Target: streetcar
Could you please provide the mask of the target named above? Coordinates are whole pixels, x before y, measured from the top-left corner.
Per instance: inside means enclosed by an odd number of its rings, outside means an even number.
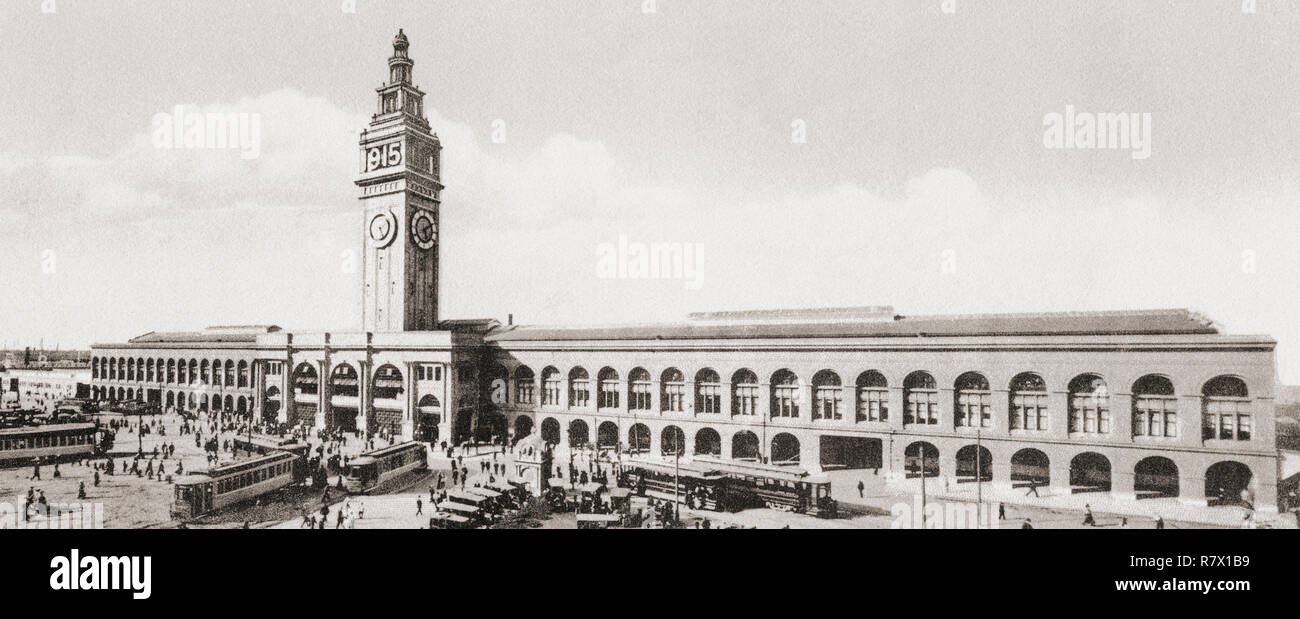
[[[197,472],[182,476],[175,481],[174,501],[170,511],[174,519],[189,519],[241,502],[245,501],[301,481],[306,469],[303,455],[289,451],[276,450],[266,455],[217,466],[203,472]]]
[[[830,479],[823,475],[811,475],[802,469],[696,456],[696,465],[707,467],[726,478],[723,500],[731,510],[760,506],[797,512],[822,517],[835,517],[837,510],[835,502],[831,497]]]
[[[623,464],[622,471],[626,485],[635,489],[639,496],[648,496],[664,500],[680,500],[693,508],[715,511],[724,511],[727,507],[723,499],[728,480],[727,475],[690,463],[673,464],[634,460]]]
[[[49,461],[72,460],[99,455],[111,447],[111,439],[94,424],[86,423],[68,423],[53,425],[0,429],[0,464],[28,464],[38,461]]]
[[[401,483],[412,475],[427,470],[427,452],[424,443],[411,441],[391,446],[365,453],[349,462],[344,475],[344,487],[347,492],[354,494],[361,494],[399,487]]]

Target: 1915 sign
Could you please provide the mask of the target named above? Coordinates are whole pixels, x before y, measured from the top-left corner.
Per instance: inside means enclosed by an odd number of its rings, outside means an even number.
[[[402,164],[402,142],[392,142],[385,144],[371,147],[366,150],[366,172]]]

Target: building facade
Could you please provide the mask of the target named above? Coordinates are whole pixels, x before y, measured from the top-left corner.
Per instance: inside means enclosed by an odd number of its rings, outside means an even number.
[[[216,327],[193,333],[150,333],[125,343],[93,347],[92,392],[100,398],[149,400],[167,407],[246,414],[284,424],[382,432],[431,443],[519,439],[536,433],[562,450],[591,446],[649,455],[741,459],[814,472],[875,468],[895,480],[926,474],[956,481],[985,479],[1001,486],[1033,484],[1051,492],[1104,491],[1124,499],[1170,495],[1195,506],[1245,495],[1262,511],[1276,510],[1278,460],[1274,432],[1275,341],[1267,337],[1225,335],[1212,322],[1185,310],[960,316],[900,316],[888,307],[699,314],[681,323],[607,328],[555,328],[502,325],[494,320],[439,320],[440,145],[423,114],[423,92],[413,85],[408,41],[399,31],[372,123],[362,134],[359,178],[364,256],[361,330],[316,333],[286,332],[277,327]]]

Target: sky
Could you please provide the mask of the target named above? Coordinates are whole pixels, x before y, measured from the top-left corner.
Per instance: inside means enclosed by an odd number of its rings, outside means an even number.
[[[442,317],[491,317],[530,325],[674,321],[694,311],[887,304],[904,314],[1190,308],[1213,318],[1227,333],[1275,337],[1280,380],[1300,384],[1300,326],[1291,307],[1300,290],[1300,12],[1280,1],[1112,2],[941,0],[824,1],[640,0],[416,0],[186,1],[8,0],[0,5],[0,346],[83,347],[151,332],[228,324],[276,324],[289,329],[360,329],[358,253],[364,233],[356,186],[359,132],[369,120],[397,28],[405,31],[428,116],[443,145]],[[188,113],[227,112],[259,118],[257,157],[231,149],[158,148],[152,119],[179,106]],[[1149,149],[1052,147],[1046,129],[1052,117],[1122,114],[1150,132]],[[691,248],[689,270],[652,280],[603,269],[618,246]]]

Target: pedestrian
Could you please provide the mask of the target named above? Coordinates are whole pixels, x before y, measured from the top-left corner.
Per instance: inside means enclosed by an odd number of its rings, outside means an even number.
[[[416,505],[417,503],[417,508],[416,515],[423,515],[422,509],[423,503],[421,497],[417,496]]]
[[[1091,526],[1095,527],[1096,523],[1092,512],[1089,504],[1085,504],[1085,516],[1082,524],[1086,526]]]
[[[1128,521],[1126,517],[1122,517],[1121,519],[1120,528],[1123,529],[1127,529],[1128,527]]]
[[[100,476],[99,472],[95,472],[94,474],[93,481],[95,487],[99,487],[100,485]]]
[[[37,459],[34,465],[33,470],[33,475],[28,480],[41,480],[41,472],[40,468],[39,459]]]
[[[1032,519],[1026,518],[1025,522],[1022,525],[1021,529],[1026,530],[1033,529],[1032,523]]]
[[[1035,480],[1030,482],[1029,489],[1024,496],[1028,497],[1032,493],[1034,497],[1039,497],[1037,486],[1037,481]]]
[[[861,480],[858,481],[857,487],[859,494],[860,498],[864,498],[865,483]]]
[[[78,494],[78,498],[83,500],[86,498],[86,494],[85,481],[79,482]]]
[[[1162,530],[1165,528],[1165,523],[1162,516],[1158,516],[1155,524],[1155,528]]]
[[[1006,515],[1005,504],[999,501],[998,506],[998,520],[1006,520]]]

